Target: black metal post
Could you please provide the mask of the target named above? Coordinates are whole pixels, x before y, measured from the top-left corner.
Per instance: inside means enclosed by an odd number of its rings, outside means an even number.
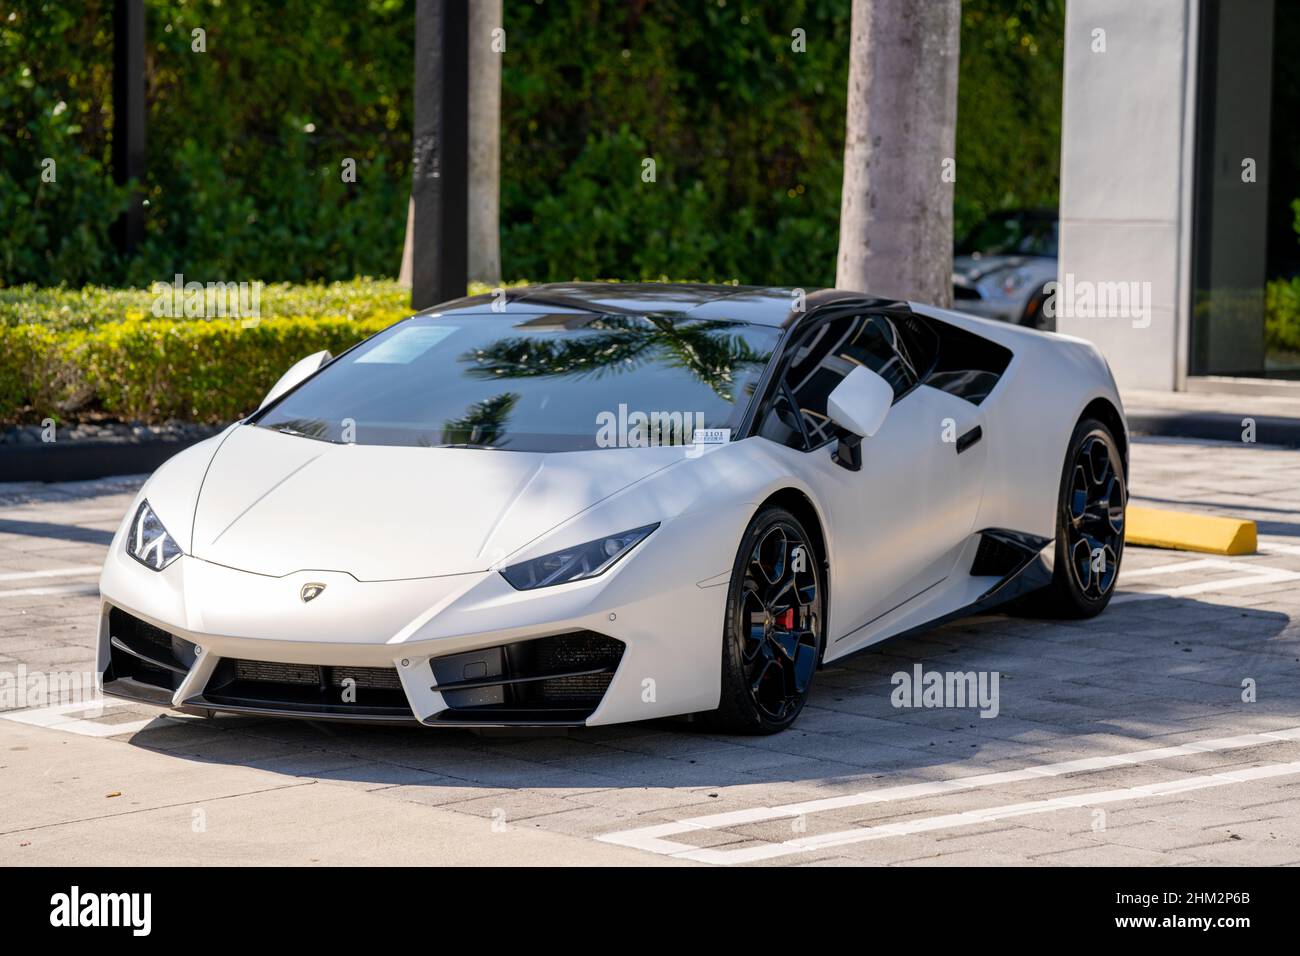
[[[465,294],[467,289],[468,154],[468,0],[417,0],[413,137],[413,186],[414,214],[412,276],[412,307],[420,310]]]
[[[127,209],[113,226],[113,239],[120,252],[131,253],[144,238],[143,188],[146,166],[145,135],[145,21],[144,0],[114,0],[113,18],[114,32],[113,119],[112,163],[114,180],[119,186],[135,180],[139,186],[133,191]]]

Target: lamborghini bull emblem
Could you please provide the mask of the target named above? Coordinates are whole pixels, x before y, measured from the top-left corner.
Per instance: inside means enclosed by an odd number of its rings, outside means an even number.
[[[303,586],[300,592],[300,598],[305,603],[310,602],[320,595],[325,589],[326,585],[319,583],[308,583]]]

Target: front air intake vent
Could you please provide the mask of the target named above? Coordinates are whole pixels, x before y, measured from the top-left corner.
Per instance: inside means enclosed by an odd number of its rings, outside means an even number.
[[[431,689],[440,693],[449,708],[433,718],[438,722],[519,724],[558,723],[581,723],[597,708],[612,680],[625,648],[621,641],[590,631],[579,631],[434,658],[430,663],[436,682]]]
[[[175,690],[195,660],[195,645],[113,606],[108,614],[110,663],[104,677],[105,683],[123,679],[168,692]]]
[[[414,718],[395,667],[334,666],[273,662],[244,659],[222,659],[202,695],[207,702],[246,710],[388,720]]]

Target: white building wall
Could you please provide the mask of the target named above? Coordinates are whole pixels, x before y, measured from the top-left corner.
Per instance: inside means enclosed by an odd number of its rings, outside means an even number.
[[[1086,307],[1085,290],[1107,283],[1149,283],[1145,315],[1138,317],[1069,314],[1069,303],[1058,293],[1058,331],[1093,340],[1105,353],[1121,388],[1181,389],[1186,375],[1189,286],[1197,0],[1067,0],[1060,197],[1061,222],[1059,280],[1075,289],[1074,303]]]

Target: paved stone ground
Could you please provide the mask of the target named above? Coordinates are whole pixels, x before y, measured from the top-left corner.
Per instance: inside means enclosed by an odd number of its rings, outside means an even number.
[[[1106,614],[1089,622],[1053,623],[1001,616],[970,619],[879,647],[818,674],[811,702],[793,731],[762,739],[713,737],[671,721],[583,731],[562,737],[488,738],[458,731],[370,728],[226,717],[204,722],[130,704],[95,712],[3,712],[0,721],[0,863],[516,862],[862,864],[1298,864],[1300,856],[1300,451],[1145,440],[1133,447],[1133,500],[1142,504],[1248,516],[1260,522],[1261,553],[1232,559],[1132,548],[1126,553],[1119,594]],[[0,485],[0,670],[89,670],[96,609],[95,568],[138,482],[121,480],[51,487]],[[918,664],[927,670],[999,672],[999,713],[987,720],[974,709],[895,709],[890,676]],[[1242,700],[1245,680],[1253,681],[1256,700]]]

